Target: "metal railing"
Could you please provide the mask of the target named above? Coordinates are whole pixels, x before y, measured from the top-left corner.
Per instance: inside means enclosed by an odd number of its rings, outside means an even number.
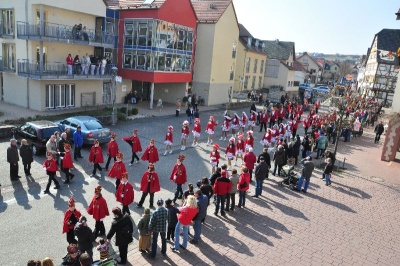
[[[114,46],[114,35],[103,32],[97,32],[92,29],[83,28],[80,30],[75,26],[71,26],[52,23],[43,23],[37,25],[19,21],[17,24],[17,37],[23,39],[45,39],[49,41],[74,43],[83,44],[87,43],[89,45],[101,45]]]
[[[18,60],[18,75],[35,79],[112,79],[112,68],[114,65],[109,64],[104,67],[97,65],[91,65],[86,68],[80,65],[72,66],[72,69],[68,69],[67,63],[57,62],[46,62],[42,65],[37,61],[32,61],[25,59],[21,60]]]

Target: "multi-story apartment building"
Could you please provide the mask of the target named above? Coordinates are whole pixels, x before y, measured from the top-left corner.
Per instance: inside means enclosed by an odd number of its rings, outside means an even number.
[[[297,60],[303,67],[308,73],[308,80],[310,84],[315,84],[319,83],[322,77],[323,69],[323,67],[312,57],[306,52],[303,53],[303,54],[298,57],[297,56]]]
[[[1,91],[3,100],[7,102],[37,110],[78,107],[89,105],[95,105],[110,102],[111,96],[112,65],[115,59],[113,55],[114,43],[113,31],[115,27],[114,22],[105,20],[106,8],[104,2],[99,0],[87,1],[72,0],[66,1],[37,0],[23,1],[4,0],[0,2],[1,17],[0,21],[1,61]],[[66,59],[69,53],[73,58]],[[86,57],[90,58],[90,63],[86,61]]]
[[[177,98],[182,98],[187,92],[189,84],[192,80],[193,57],[196,35],[196,16],[189,0],[106,0],[109,9],[118,13],[119,23],[118,48],[118,74],[123,78],[122,86],[126,86],[125,91],[134,91],[139,97],[150,100],[150,109],[153,105],[153,99],[159,98],[167,102],[175,102]]]
[[[239,92],[243,90],[255,90],[263,88],[264,79],[264,75],[266,67],[267,57],[267,53],[263,50],[265,46],[264,42],[260,40],[253,37],[244,26],[240,24],[239,41],[236,50],[236,69],[232,72],[232,76],[234,73],[234,91]]]
[[[384,29],[375,35],[371,46],[368,50],[366,65],[365,66],[364,79],[361,85],[362,92],[370,96],[373,96],[387,104],[391,105],[393,99],[393,95],[396,87],[398,71],[395,67],[395,63],[397,51],[400,46],[400,30],[396,29]]]
[[[232,0],[221,0],[217,1],[209,0],[191,0],[194,9],[198,20],[197,27],[197,34],[195,54],[194,72],[192,86],[192,92],[204,98],[207,105],[214,105],[228,102],[229,97],[232,93],[234,82],[236,58],[236,51],[238,44],[239,28],[234,7]]]

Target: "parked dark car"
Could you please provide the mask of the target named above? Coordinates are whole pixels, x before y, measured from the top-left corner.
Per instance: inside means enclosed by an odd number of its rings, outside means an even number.
[[[70,129],[72,134],[76,131],[78,125],[80,125],[83,138],[83,143],[87,145],[91,145],[94,143],[94,139],[97,139],[101,144],[109,142],[111,137],[111,132],[109,128],[104,127],[100,121],[94,117],[88,116],[76,116],[74,117],[70,117],[63,120],[55,121],[56,124],[60,126],[63,130],[67,127],[71,128]]]
[[[28,144],[32,146],[33,154],[37,155],[45,152],[46,148],[46,143],[51,136],[55,131],[62,132],[62,129],[58,125],[50,121],[42,121],[38,121],[28,122],[20,126],[13,128],[12,130],[14,138],[17,139],[17,142],[20,143],[22,139],[27,139]]]

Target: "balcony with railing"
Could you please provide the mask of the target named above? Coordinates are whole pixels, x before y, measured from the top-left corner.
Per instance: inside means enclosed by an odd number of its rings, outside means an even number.
[[[85,67],[80,66],[82,65],[75,65],[68,68],[67,63],[57,62],[46,62],[41,65],[40,62],[27,60],[25,59],[23,60],[18,60],[18,75],[24,77],[40,80],[101,80],[112,79],[113,74],[112,72],[113,64],[107,64],[104,68],[100,65],[92,65]]]
[[[44,23],[37,25],[33,24],[29,24],[25,22],[17,22],[17,36],[19,39],[38,40],[53,42],[65,43],[82,45],[99,46],[99,47],[112,48],[114,47],[114,35],[103,32],[99,32],[92,29],[85,28],[80,29],[76,26],[72,26],[50,23]]]

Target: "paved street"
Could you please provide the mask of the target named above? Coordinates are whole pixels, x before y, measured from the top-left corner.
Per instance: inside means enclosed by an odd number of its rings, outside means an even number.
[[[295,192],[277,185],[281,178],[272,176],[266,181],[262,199],[254,199],[248,196],[245,209],[236,209],[224,218],[213,216],[214,205],[210,205],[201,243],[197,245],[188,244],[188,250],[175,253],[168,248],[166,257],[162,257],[158,249],[155,262],[142,256],[138,250],[138,234],[129,248],[129,260],[132,265],[272,265],[400,265],[400,256],[396,249],[400,245],[399,196],[398,166],[379,161],[379,145],[373,145],[373,133],[367,130],[361,139],[353,140],[346,146],[340,141],[338,157],[346,157],[346,167],[350,170],[334,174],[331,187],[326,187],[321,178],[321,169],[316,170],[307,194]],[[3,172],[0,179],[3,186],[0,202],[0,223],[2,227],[0,234],[0,265],[24,265],[29,258],[53,257],[58,266],[66,252],[67,241],[61,233],[63,216],[70,196],[75,196],[77,209],[87,216],[86,209],[92,198],[94,187],[98,184],[104,187],[103,192],[110,208],[117,205],[113,195],[115,189],[114,180],[104,177],[97,179],[89,177],[91,167],[85,158],[76,163],[75,178],[70,186],[63,185],[59,191],[51,190],[51,195],[42,194],[47,178],[40,165],[44,160],[43,156],[35,157],[33,168],[33,179],[28,180],[24,177],[19,181],[11,183],[8,179],[8,165],[5,161],[5,152],[9,140],[1,140],[0,147],[4,155],[0,163]],[[175,187],[169,179],[170,172],[179,152],[180,127],[185,115],[178,118],[170,116],[141,119],[119,124],[111,129],[117,133],[119,146],[126,156],[124,160],[127,166],[130,159],[130,146],[121,140],[122,136],[130,135],[134,127],[138,128],[143,148],[153,136],[162,159],[155,167],[160,177],[162,190],[156,197],[171,198]],[[202,133],[200,147],[185,150],[189,182],[196,183],[201,177],[210,175],[210,166],[208,162],[210,148],[205,145],[206,135]],[[139,181],[148,164],[142,162],[129,168],[130,180],[134,185],[136,203],[142,194],[138,190]],[[172,155],[162,156],[165,130],[169,124],[174,125],[175,141],[175,150]],[[213,113],[222,122],[222,110],[201,113],[203,132],[209,115]],[[132,216],[136,224],[143,211],[131,204]],[[260,153],[262,148],[259,142],[262,133],[255,132],[255,154]],[[105,219],[106,230],[110,228],[111,218]],[[95,222],[90,216],[88,225],[93,228]],[[87,159],[88,153],[87,147],[82,154]],[[254,186],[250,187],[249,195],[254,193]],[[219,142],[224,149],[227,141]],[[20,176],[24,172],[20,165]],[[219,127],[215,137],[219,137]],[[143,206],[148,207],[148,200]],[[100,256],[95,252],[95,259]]]

